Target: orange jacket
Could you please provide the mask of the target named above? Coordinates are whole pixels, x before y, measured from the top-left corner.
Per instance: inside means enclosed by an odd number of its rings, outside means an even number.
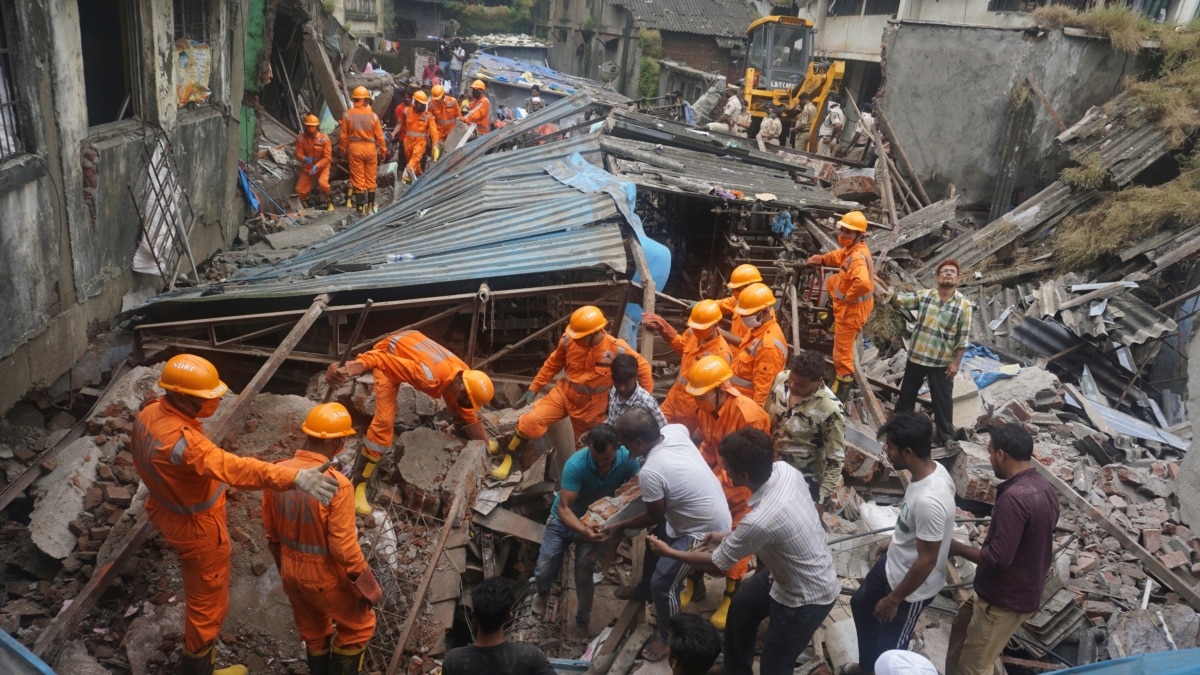
[[[742,316],[734,312],[738,299],[731,295],[718,301],[718,303],[723,313],[731,317],[731,327],[730,332],[736,337],[743,338],[748,331],[742,320]]]
[[[702,438],[700,449],[702,455],[710,467],[717,467],[720,462],[718,447],[721,440],[730,433],[746,427],[757,428],[770,435],[770,417],[762,407],[749,398],[730,388],[726,388],[722,391],[728,395],[721,407],[715,414],[701,410],[698,415],[700,431]]]
[[[826,287],[832,300],[835,322],[856,331],[864,325],[874,306],[873,262],[867,244],[860,242],[849,248],[842,248],[822,255],[822,265],[840,267],[839,272],[829,277],[826,282]]]
[[[268,541],[280,545],[281,562],[280,573],[282,579],[308,581],[351,580],[368,568],[357,538],[353,488],[350,481],[338,471],[328,468],[325,473],[338,481],[338,490],[329,505],[323,505],[313,497],[297,489],[282,491],[264,491],[262,507],[263,524]],[[298,449],[293,458],[279,461],[276,466],[299,470],[319,466],[327,460],[322,454]]]
[[[734,351],[718,331],[713,330],[710,337],[702,342],[695,334],[693,329],[689,328],[682,333],[678,333],[669,343],[670,347],[682,356],[679,374],[675,385],[681,388],[687,385],[686,375],[697,361],[707,356],[714,355],[721,355],[728,364],[732,362]]]
[[[147,510],[153,522],[160,517],[179,516],[190,517],[225,505],[226,484],[245,490],[275,489],[287,490],[292,488],[298,471],[294,468],[277,466],[251,458],[238,456],[221,449],[205,436],[198,420],[180,411],[163,398],[149,403],[139,414],[133,431],[132,450],[136,469],[148,491]]]
[[[418,331],[400,331],[381,340],[373,346],[372,350],[359,355],[356,359],[394,382],[406,382],[430,397],[442,397],[451,413],[459,416],[466,425],[475,423],[478,419],[476,410],[460,407],[457,398],[445,393],[447,386],[452,383],[459,373],[469,368],[465,362],[442,346]]]
[[[346,111],[341,121],[341,130],[339,140],[341,152],[345,155],[348,151],[351,142],[374,142],[377,146],[379,153],[386,154],[386,143],[381,124],[379,118],[369,106],[363,105],[358,105]]]
[[[312,138],[306,133],[302,133],[297,136],[295,147],[295,158],[304,165],[306,159],[311,158],[319,173],[331,166],[332,150],[332,145],[327,135],[318,131]]]
[[[769,320],[748,332],[735,352],[732,368],[734,376],[731,382],[742,393],[752,398],[760,406],[765,405],[775,378],[786,366],[788,351],[786,340],[777,320],[773,316]]]
[[[418,112],[413,108],[409,108],[406,112],[402,124],[404,135],[400,138],[407,144],[412,141],[424,137],[431,145],[439,143],[439,133],[434,114],[428,110],[424,112]]]
[[[475,124],[477,135],[482,135],[487,133],[490,129],[490,102],[487,96],[483,95],[478,100],[472,100],[468,113],[463,118],[466,123]]]
[[[456,121],[462,117],[460,105],[456,99],[448,95],[443,95],[442,100],[432,100],[429,108],[435,118],[440,137],[444,141],[453,129]]]
[[[565,377],[561,378],[557,386],[569,387],[569,397],[577,395],[607,395],[612,386],[611,365],[613,359],[620,353],[629,353],[638,361],[638,381],[642,388],[652,393],[654,383],[650,367],[643,357],[622,340],[604,332],[604,338],[596,347],[589,349],[576,340],[570,338],[564,333],[555,350],[550,355],[530,385],[530,390],[536,393],[550,383],[559,372],[565,370]]]

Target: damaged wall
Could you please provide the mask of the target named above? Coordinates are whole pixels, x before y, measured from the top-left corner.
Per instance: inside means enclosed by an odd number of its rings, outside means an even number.
[[[1137,75],[1147,66],[1143,59],[1115,51],[1108,40],[1067,36],[1057,29],[1034,36],[1023,30],[904,22],[889,26],[884,35],[882,110],[931,195],[940,195],[953,182],[968,204],[988,207],[1000,166],[1000,159],[1013,86],[1032,75],[1065,125],[1074,124],[1091,106],[1102,105],[1120,91],[1124,78]],[[1017,172],[1016,190],[1030,196],[1057,178],[1061,161],[1045,161],[1047,157],[1057,157],[1052,141],[1060,131],[1041,101],[1035,98],[1031,133]]]

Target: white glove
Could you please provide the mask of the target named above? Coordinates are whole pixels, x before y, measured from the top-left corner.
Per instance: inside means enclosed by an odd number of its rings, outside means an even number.
[[[314,497],[323,504],[328,504],[339,488],[337,480],[324,474],[325,470],[331,465],[328,461],[321,466],[316,468],[301,469],[297,474],[294,483],[295,487]]]

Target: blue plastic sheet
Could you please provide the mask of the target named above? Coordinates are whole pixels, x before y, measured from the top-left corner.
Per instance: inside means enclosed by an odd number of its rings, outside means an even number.
[[[772,223],[772,232],[782,237],[788,237],[793,232],[794,227],[790,211],[785,208],[776,215]]]
[[[239,185],[249,204],[255,213],[261,213],[261,208],[260,203],[250,186],[249,177],[243,169],[239,166],[238,173],[238,177]]]

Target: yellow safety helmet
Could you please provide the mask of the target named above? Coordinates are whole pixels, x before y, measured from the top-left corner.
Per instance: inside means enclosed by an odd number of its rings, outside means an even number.
[[[734,312],[740,315],[745,316],[754,314],[766,308],[774,306],[776,299],[770,288],[764,284],[758,283],[749,286],[742,291],[738,298]]]
[[[419,90],[414,93],[412,98],[414,102],[418,102],[422,104],[428,104],[429,100],[429,96],[422,90]]]
[[[320,122],[318,118],[314,115],[310,114],[305,117],[303,122],[304,126],[319,126]]]
[[[481,370],[466,370],[461,372],[463,386],[471,403],[472,409],[478,409],[492,401],[495,391],[494,386],[489,376]]]
[[[445,91],[444,87],[440,84],[436,84],[431,89],[431,93],[433,100],[441,100],[444,95]]]
[[[228,392],[228,386],[220,380],[218,372],[214,365],[206,359],[192,354],[182,354],[171,358],[164,367],[158,383],[164,390],[207,399],[218,399]]]
[[[751,264],[741,264],[731,272],[730,279],[726,286],[730,289],[737,289],[753,283],[762,283],[762,278],[761,273],[757,267]]]
[[[722,312],[719,303],[714,300],[702,300],[692,307],[688,323],[688,326],[694,329],[706,329],[711,327],[718,323],[722,317]]]
[[[486,90],[486,85],[484,81],[480,79],[475,79],[471,85],[471,89],[479,90],[483,91]]]
[[[859,233],[864,233],[867,231],[868,223],[864,215],[861,211],[851,211],[841,218],[837,224],[839,228],[845,229]]]
[[[369,99],[370,95],[369,91],[363,86],[358,86],[353,89],[351,94],[351,98],[356,100],[359,99]]]
[[[705,394],[733,377],[733,373],[729,365],[721,355],[709,355],[696,362],[687,375],[688,382],[684,389],[689,395],[698,396]]]
[[[568,337],[574,339],[585,337],[602,329],[606,326],[607,320],[601,310],[594,306],[585,306],[578,309],[572,314],[565,332]]]
[[[329,439],[351,436],[355,434],[352,424],[352,419],[348,411],[341,403],[331,403],[319,404],[311,410],[302,424],[302,431],[307,435],[314,438]]]

